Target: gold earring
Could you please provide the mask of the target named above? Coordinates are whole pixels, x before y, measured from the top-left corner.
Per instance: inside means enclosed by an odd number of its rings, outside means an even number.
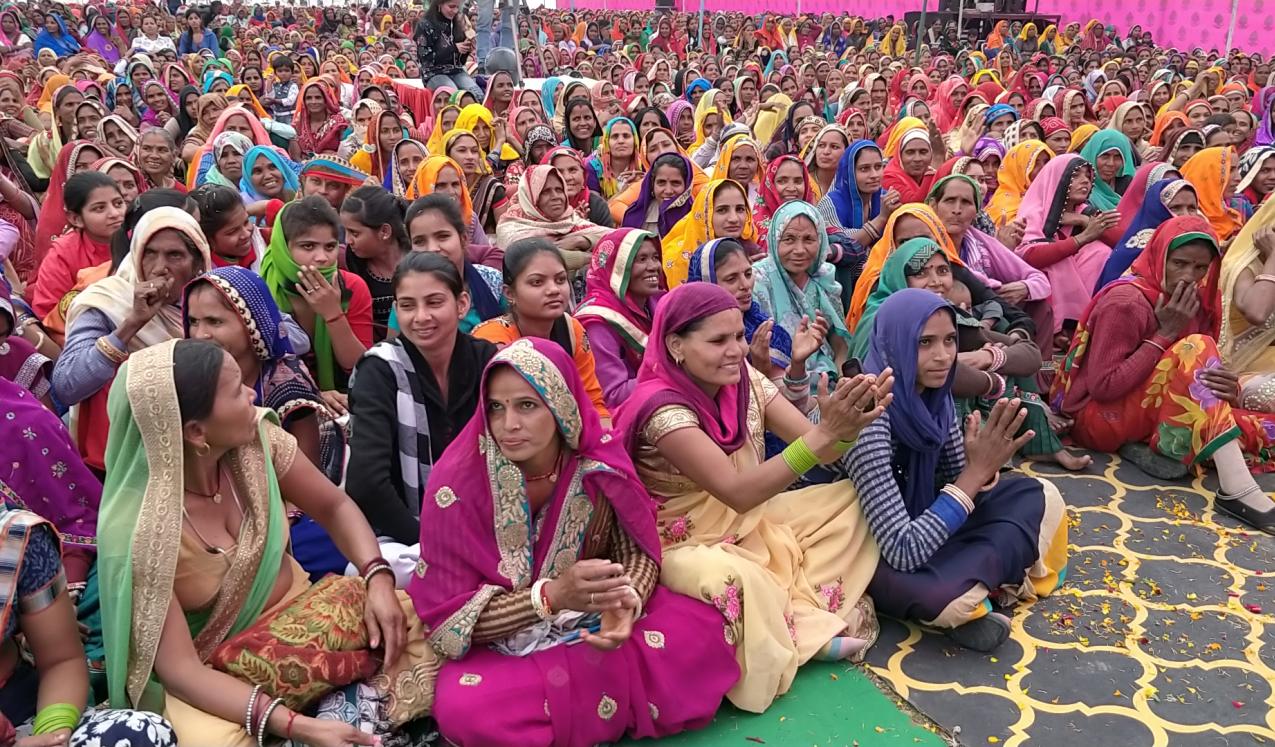
[[[206,442],[195,447],[195,451],[196,455],[201,457],[206,456],[210,453],[211,450],[209,445]]]

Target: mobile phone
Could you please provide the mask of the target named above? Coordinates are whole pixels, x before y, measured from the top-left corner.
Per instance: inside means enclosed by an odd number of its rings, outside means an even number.
[[[842,378],[852,378],[863,373],[862,363],[857,357],[851,357],[842,364],[841,370]],[[862,408],[866,412],[875,409],[875,398],[871,398],[867,404]]]

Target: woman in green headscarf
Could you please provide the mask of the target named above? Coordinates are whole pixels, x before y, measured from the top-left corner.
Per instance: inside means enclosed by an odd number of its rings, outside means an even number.
[[[1086,143],[1080,152],[1081,157],[1095,167],[1095,180],[1088,204],[1102,211],[1115,210],[1136,171],[1137,165],[1130,139],[1120,131],[1103,129],[1095,133]]]
[[[337,268],[339,216],[324,197],[309,196],[285,205],[276,216],[266,254],[261,265],[261,274],[281,311],[293,315],[311,337],[312,349],[306,364],[313,370],[327,403],[344,413],[344,395],[336,396],[330,392],[344,392],[348,385],[348,374],[373,341],[372,298],[366,282],[357,275]]]
[[[393,571],[380,557],[376,539],[358,507],[303,456],[298,458],[296,440],[279,426],[273,411],[256,408],[233,357],[206,340],[171,340],[135,353],[120,369],[109,398],[111,427],[97,541],[103,629],[110,703],[166,714],[182,744],[211,744],[249,747],[265,736],[290,736],[305,744],[370,743],[353,725],[299,715],[258,692],[287,692],[300,681],[327,681],[324,654],[384,648],[387,680],[372,687],[392,698],[400,676],[428,677],[435,664],[408,598],[396,592]],[[316,519],[365,576],[311,589],[307,576],[289,552],[285,498]],[[273,628],[258,624],[281,612],[296,615],[291,605],[305,592],[310,612],[329,616],[326,640],[311,653],[295,640],[284,668]],[[253,639],[237,641],[251,651],[257,688],[206,663],[222,643],[253,627]]]
[[[968,287],[954,279],[951,263],[937,243],[927,236],[905,241],[885,262],[876,288],[868,299],[863,316],[856,329],[852,349],[854,356],[865,356],[872,337],[875,317],[882,303],[894,293],[907,288],[922,288],[947,298],[956,308],[959,354],[952,392],[957,411],[962,417],[976,410],[987,416],[996,400],[1006,397],[1021,399],[1028,413],[1022,429],[1034,431],[1035,435],[1020,451],[1025,456],[1056,462],[1071,470],[1082,469],[1090,463],[1090,457],[1074,455],[1064,449],[1050,421],[1048,408],[1038,393],[1034,378],[1041,365],[1040,351],[1032,341],[1030,331],[1023,329],[997,331],[996,325],[1005,323],[999,301],[990,301],[974,306]],[[947,179],[970,179],[963,176],[954,176]]]

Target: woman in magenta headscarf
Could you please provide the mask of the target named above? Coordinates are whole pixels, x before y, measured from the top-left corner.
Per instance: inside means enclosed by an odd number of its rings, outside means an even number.
[[[432,647],[448,659],[438,673],[433,714],[443,737],[455,744],[549,744],[578,747],[635,738],[661,737],[707,725],[739,673],[720,613],[712,606],[659,587],[661,550],[652,501],[619,441],[604,430],[569,355],[551,341],[523,337],[493,357],[480,380],[480,411],[432,468],[421,511],[421,560],[407,590],[429,631]]]

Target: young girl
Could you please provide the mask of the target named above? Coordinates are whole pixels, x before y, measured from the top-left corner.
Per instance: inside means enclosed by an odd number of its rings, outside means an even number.
[[[75,286],[77,272],[111,261],[110,238],[123,221],[126,204],[117,184],[108,174],[90,171],[73,175],[66,183],[63,195],[68,225],[74,229],[55,240],[39,267],[31,304],[37,316],[43,320],[61,301],[63,296]]]
[[[321,196],[310,196],[287,204],[277,216],[268,249],[261,267],[261,273],[281,310],[293,315],[310,336],[313,350],[307,361],[329,405],[341,415],[346,411],[344,391],[347,385],[348,373],[372,342],[372,300],[366,284],[358,275],[337,268],[339,216]]]
[[[509,313],[481,324],[474,331],[474,336],[503,347],[522,337],[540,337],[555,341],[573,358],[590,399],[599,415],[609,425],[610,416],[595,370],[595,361],[584,329],[580,322],[565,312],[572,292],[566,264],[556,246],[549,239],[535,237],[517,240],[507,248],[504,259],[504,277]]]
[[[232,188],[218,184],[207,184],[193,191],[191,195],[198,207],[198,218],[200,226],[209,242],[212,262],[215,267],[237,266],[259,272],[266,246],[238,193]]]
[[[340,213],[347,246],[346,267],[366,282],[372,297],[373,338],[378,342],[385,338],[389,318],[394,302],[392,278],[400,259],[412,249],[402,220],[405,205],[378,186],[362,186],[345,197]]]
[[[106,157],[94,162],[90,168],[94,171],[104,173],[111,177],[118,187],[126,205],[130,205],[138,196],[144,181],[141,171],[130,162],[118,157]]]

